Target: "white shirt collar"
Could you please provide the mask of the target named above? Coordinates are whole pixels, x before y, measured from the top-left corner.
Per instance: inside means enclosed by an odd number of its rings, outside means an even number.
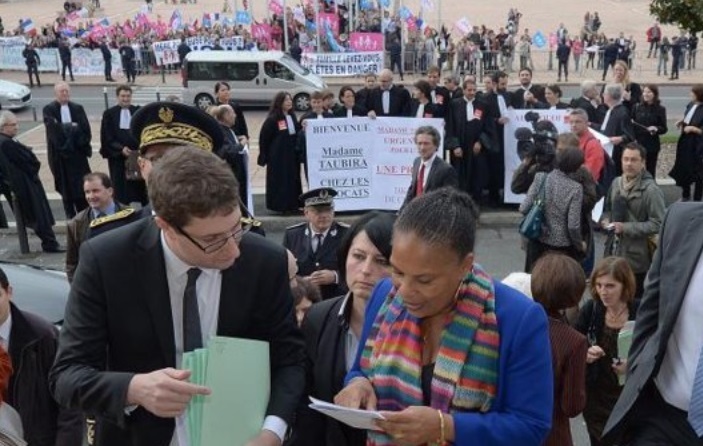
[[[437,156],[437,152],[436,152],[426,161],[425,161],[421,159],[421,163],[425,165],[425,166],[426,171],[429,167],[431,167],[434,161]]]
[[[308,227],[311,238],[312,237],[313,237],[320,232],[315,230],[312,226],[313,225],[308,224]],[[322,232],[323,239],[326,238],[331,228],[331,225],[328,229]]]
[[[12,324],[12,316],[10,311],[6,320],[0,326],[0,336],[2,339],[5,349],[9,351],[10,336],[11,332]]]

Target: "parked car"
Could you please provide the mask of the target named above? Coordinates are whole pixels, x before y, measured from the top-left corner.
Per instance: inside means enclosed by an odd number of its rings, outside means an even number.
[[[186,55],[182,71],[185,103],[193,104],[203,109],[215,103],[214,86],[217,81],[226,81],[230,85],[232,98],[243,105],[269,106],[277,93],[283,91],[290,93],[293,99],[294,107],[297,111],[307,111],[310,107],[310,96],[312,92],[325,90],[328,86],[321,78],[302,66],[291,57],[280,51],[251,52],[247,51],[192,51]]]
[[[32,100],[31,90],[26,86],[18,83],[2,80],[0,80],[0,105],[3,109],[7,109],[11,110],[18,109],[28,106]]]
[[[63,322],[64,312],[68,297],[70,288],[65,272],[47,269],[30,265],[0,261],[0,267],[6,274],[13,291],[12,301],[21,309],[39,315],[59,327]]]

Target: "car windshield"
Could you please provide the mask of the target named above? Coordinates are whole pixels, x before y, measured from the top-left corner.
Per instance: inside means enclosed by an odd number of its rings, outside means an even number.
[[[285,54],[282,58],[282,60],[288,68],[297,73],[305,76],[311,72],[306,68],[299,64],[296,60],[289,56],[290,55]]]

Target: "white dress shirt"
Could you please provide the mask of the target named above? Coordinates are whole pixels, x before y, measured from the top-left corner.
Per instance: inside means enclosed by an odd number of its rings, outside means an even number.
[[[9,353],[10,336],[11,332],[12,324],[12,318],[11,313],[8,313],[8,317],[0,326],[0,343],[5,350]]]
[[[382,93],[382,105],[384,114],[389,114],[390,112],[390,90],[383,90]]]
[[[436,104],[437,103],[436,94],[436,90],[432,89],[434,90],[431,90],[431,102],[432,104]]]
[[[294,123],[292,117],[286,113],[285,118],[287,127],[289,135],[293,135],[296,134],[296,131]]]
[[[312,247],[314,252],[316,252],[318,248],[320,247],[315,245],[318,243],[318,238],[317,240],[316,234],[320,233],[311,226],[309,224],[309,228],[311,240],[311,247]],[[321,245],[324,244],[324,240],[325,240],[330,230],[330,228],[329,228],[320,234],[322,234],[321,240],[320,238],[319,242]]]
[[[694,104],[685,116],[683,121],[685,125],[689,125],[697,108],[700,104]]]
[[[162,232],[161,243],[163,248],[171,306],[174,332],[174,341],[176,353],[176,367],[180,369],[183,353],[183,300],[187,279],[187,271],[193,267],[184,262],[170,249]],[[207,346],[209,339],[216,335],[222,282],[221,270],[201,268],[202,272],[196,283],[196,290],[203,342],[203,347]],[[186,416],[184,414],[176,418],[176,428],[170,446],[189,446]],[[267,416],[262,428],[273,432],[283,441],[287,427],[285,421],[275,416]]]
[[[60,106],[60,110],[61,120],[62,124],[68,124],[72,123],[72,119],[70,111],[68,104],[66,104]]]
[[[424,192],[427,184],[427,182],[428,178],[434,161],[437,156],[437,155],[436,151],[429,159],[425,161],[421,160],[420,166],[418,166],[418,175],[419,177],[420,168],[421,170],[423,164],[425,166],[423,180],[423,190]]]
[[[612,108],[609,108],[605,116],[600,128],[601,131],[604,131],[606,127],[609,120]]]
[[[416,118],[420,118],[424,117],[425,104],[421,103],[419,103],[418,108],[416,114]]]
[[[474,111],[473,100],[470,101],[465,98],[464,99],[466,103],[466,111],[467,121],[469,122],[474,119],[476,119],[474,115]]]
[[[505,99],[501,94],[497,94],[497,99],[500,115],[502,117],[506,117],[507,115],[508,109],[506,104]]]
[[[120,112],[120,121],[119,128],[122,129],[128,130],[130,129],[131,117],[131,113],[129,109],[130,108],[122,108]]]
[[[353,116],[353,110],[348,108],[346,112],[347,119],[348,118],[352,118]]]
[[[697,367],[703,343],[703,332],[700,328],[700,324],[703,319],[703,302],[700,291],[703,287],[703,256],[701,256],[693,273],[669,339],[660,370],[655,380],[657,387],[665,401],[681,410],[688,411]]]
[[[339,321],[344,321],[347,327],[345,335],[345,365],[347,373],[350,370],[354,363],[359,344],[359,340],[349,326],[348,322],[345,321],[347,312],[351,312],[353,309],[347,309],[348,306],[352,305],[352,300],[351,293],[347,293],[343,301],[337,316]]]

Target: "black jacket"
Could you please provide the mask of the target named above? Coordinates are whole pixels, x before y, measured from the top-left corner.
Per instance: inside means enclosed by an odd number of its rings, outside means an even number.
[[[83,428],[82,416],[80,412],[60,408],[50,393],[48,385],[48,375],[56,354],[57,346],[58,330],[48,322],[35,315],[21,311],[14,304],[10,303],[12,322],[9,351],[14,371],[8,386],[7,402],[18,411],[24,427],[25,439],[30,446],[71,446],[80,445]]]

